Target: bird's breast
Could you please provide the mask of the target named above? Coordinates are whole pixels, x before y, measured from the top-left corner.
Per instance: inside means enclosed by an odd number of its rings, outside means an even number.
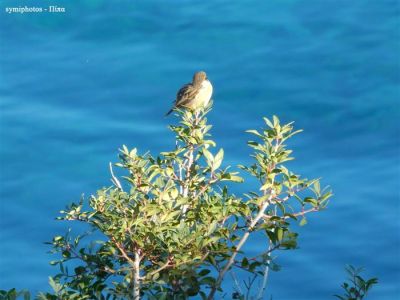
[[[195,98],[195,101],[196,107],[206,107],[209,102],[211,98],[213,92],[213,88],[211,82],[207,80],[204,80],[202,83],[198,93]]]

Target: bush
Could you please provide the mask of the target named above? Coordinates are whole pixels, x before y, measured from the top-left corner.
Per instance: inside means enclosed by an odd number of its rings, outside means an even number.
[[[217,294],[223,292],[222,283],[229,271],[235,277],[235,270],[245,270],[250,274],[246,296],[237,284],[232,299],[244,299],[249,296],[252,283],[260,277],[262,287],[253,297],[262,300],[269,270],[276,269],[272,256],[273,251],[295,249],[297,236],[293,225],[298,222],[302,225],[306,224],[306,214],[323,210],[332,194],[329,189],[321,189],[319,179],[305,179],[289,170],[285,164],[293,158],[286,144],[287,140],[302,130],[295,131],[292,123],[282,125],[276,115],[270,120],[264,117],[265,127],[260,130],[248,130],[254,139],[247,144],[253,149],[254,164],[248,165],[239,165],[237,172],[223,165],[224,151],[216,148],[216,144],[210,138],[211,125],[207,125],[208,108],[198,112],[178,111],[180,123],[169,127],[176,136],[176,145],[173,150],[161,153],[156,156],[123,146],[119,155],[120,161],[114,165],[124,170],[123,181],[116,177],[110,164],[113,186],[98,190],[97,194],[70,205],[58,219],[86,223],[89,231],[81,235],[72,235],[70,230],[65,235],[55,236],[51,242],[52,252],[60,254],[58,259],[50,263],[59,267],[60,273],[50,279],[54,293],[39,294],[39,299],[141,299],[184,299],[193,296],[214,300]],[[255,178],[258,183],[257,190],[248,192],[239,197],[230,192],[228,187],[245,181],[239,174],[238,169]],[[254,257],[250,257],[241,250],[253,233],[263,237],[264,250]]]

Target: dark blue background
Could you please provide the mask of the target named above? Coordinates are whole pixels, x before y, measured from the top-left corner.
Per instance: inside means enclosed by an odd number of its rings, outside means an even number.
[[[173,148],[173,135],[165,127],[174,118],[163,118],[180,85],[190,80],[194,70],[206,70],[215,87],[214,108],[209,117],[218,146],[225,148],[226,164],[236,164],[250,161],[244,130],[262,126],[262,116],[278,115],[284,121],[296,121],[296,126],[306,131],[291,141],[297,160],[289,164],[293,170],[308,177],[323,177],[323,184],[331,185],[335,194],[327,211],[310,216],[309,224],[300,230],[299,250],[279,253],[278,261],[283,267],[281,272],[271,274],[267,293],[277,299],[333,299],[331,295],[340,291],[339,286],[345,277],[343,268],[346,263],[367,267],[366,276],[378,276],[380,281],[368,299],[393,299],[399,295],[399,213],[399,67],[399,2],[378,0],[201,1],[73,1],[14,1],[1,1],[0,14],[0,68],[0,210],[0,288],[28,288],[33,291],[48,289],[47,276],[58,271],[48,265],[48,247],[42,243],[63,232],[68,224],[55,223],[54,218],[66,204],[109,184],[108,161],[116,161],[117,149],[123,144],[156,153]],[[61,14],[7,14],[4,8],[22,5],[46,7],[49,3],[64,6],[68,12]],[[253,240],[248,249],[254,251],[263,246]]]

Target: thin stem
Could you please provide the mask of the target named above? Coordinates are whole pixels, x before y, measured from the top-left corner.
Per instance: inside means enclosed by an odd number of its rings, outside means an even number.
[[[258,255],[248,259],[250,261],[254,261],[261,256],[269,255],[272,252],[280,247],[282,245],[279,243],[273,246],[274,247],[269,246],[267,251],[263,252],[264,253],[258,254]]]
[[[110,161],[109,166],[112,179],[111,180],[115,186],[117,186],[122,192],[123,190],[122,186],[120,182],[114,174],[113,171],[112,167],[112,163]]]
[[[266,287],[268,279],[269,269],[269,264],[271,260],[269,258],[266,262],[266,265],[263,278],[261,289],[260,289],[258,294],[256,300],[262,300]],[[268,250],[268,254],[269,253],[273,251],[273,249],[271,246],[271,244],[269,244]]]
[[[189,193],[189,189],[191,176],[191,169],[194,162],[194,153],[195,149],[193,144],[189,143],[187,146],[188,149],[186,154],[187,160],[186,158],[186,163],[184,167],[185,171],[185,176],[184,185],[182,193],[184,197],[188,197]],[[195,126],[198,124],[199,120],[199,115],[197,112],[193,121],[193,125]],[[185,214],[188,208],[188,205],[185,205],[182,210],[184,214]]]
[[[185,177],[183,189],[183,197],[188,197],[189,192],[190,178],[190,170],[193,163],[193,147],[191,144],[189,147],[188,153],[188,157],[186,161],[185,172]],[[189,207],[189,205],[187,204],[183,206],[182,210],[183,214],[185,214]]]
[[[211,180],[206,184],[201,188],[201,189],[193,198],[193,202],[197,200],[201,195],[205,193],[210,186],[218,181],[219,180]]]
[[[180,184],[179,186],[180,194],[183,194],[183,168],[181,164],[180,163],[178,167],[179,171],[179,180]]]
[[[170,262],[171,263],[170,259],[169,258],[168,261],[159,268],[153,271],[146,275],[146,277],[150,278],[151,277],[155,274],[161,272],[162,270],[167,268],[171,266]]]
[[[244,299],[249,300],[250,300],[250,296],[251,288],[254,282],[257,277],[257,274],[254,274],[253,278],[250,280],[249,278],[249,283],[248,287],[246,284],[247,289],[246,298]]]
[[[234,272],[233,273],[233,269],[230,273],[234,281],[234,284],[238,293],[241,295],[244,293],[242,291],[240,285]]]
[[[134,282],[133,291],[133,300],[140,300],[140,262],[141,258],[140,257],[139,250],[136,250],[135,252],[134,269],[133,284]]]
[[[135,264],[134,260],[131,259],[127,253],[122,245],[113,238],[111,238],[111,239],[116,246],[118,248],[122,255],[133,268],[135,268]]]
[[[292,216],[297,217],[302,216],[309,213],[314,212],[316,212],[320,210],[316,207],[314,207],[312,208],[295,213],[290,216],[283,216],[280,218],[284,219],[288,219]],[[274,217],[274,215],[271,216],[269,215],[264,214],[263,217],[265,219],[271,219],[269,218]]]

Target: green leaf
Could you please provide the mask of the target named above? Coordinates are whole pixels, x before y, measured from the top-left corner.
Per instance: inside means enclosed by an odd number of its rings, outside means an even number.
[[[249,268],[248,268],[250,272],[254,272],[256,268],[260,266],[261,264],[260,262],[256,261],[254,262],[252,262],[249,266]]]
[[[274,125],[273,123],[274,126],[272,127],[277,127],[280,123],[279,118],[278,117],[274,115],[273,117],[273,121]]]
[[[54,281],[53,277],[49,277],[49,283],[51,287],[56,294],[60,292],[62,288],[62,286],[58,283],[55,281]]]
[[[155,281],[160,277],[160,273],[156,273],[152,276],[152,280]]]
[[[211,167],[213,166],[214,158],[212,154],[206,149],[204,147],[203,152],[203,153],[206,159],[207,163],[207,165]]]
[[[248,259],[245,257],[242,259],[241,266],[243,268],[247,268],[249,265]]]
[[[315,199],[310,197],[306,197],[305,199],[304,197],[304,202],[306,203],[310,203],[311,205],[315,207],[318,206],[318,201]]]
[[[277,228],[276,231],[276,233],[278,241],[282,241],[284,233],[283,229],[281,228]]]
[[[80,275],[84,273],[85,273],[86,270],[85,267],[81,266],[79,266],[74,269],[76,270],[74,270],[76,275]]]
[[[216,143],[214,141],[210,140],[206,140],[205,139],[204,144],[209,145],[213,147],[216,147]]]
[[[268,237],[273,244],[276,244],[277,240],[276,232],[274,232],[270,230],[267,229],[266,232],[268,236]]]
[[[201,277],[206,275],[210,273],[211,271],[207,269],[205,269],[201,270],[198,274],[200,277],[201,275]]]
[[[212,170],[214,170],[218,169],[221,165],[224,155],[224,149],[223,151],[222,147],[216,155],[213,162],[212,166]]]
[[[53,240],[54,242],[61,241],[65,238],[62,236],[57,236],[53,238]]]
[[[30,298],[30,294],[29,291],[22,291],[22,292],[24,299],[25,300],[30,300],[31,296]]]
[[[303,217],[300,222],[299,225],[302,226],[306,225],[307,223],[307,219],[304,217]]]
[[[314,189],[315,193],[319,196],[321,191],[320,188],[320,184],[319,180],[316,180],[314,183]]]
[[[263,191],[269,189],[271,186],[272,188],[272,185],[270,181],[265,182],[260,188],[260,191]]]
[[[62,252],[62,256],[65,258],[70,258],[71,257],[71,253],[67,250],[65,250]]]
[[[270,120],[267,118],[265,117],[263,118],[267,126],[269,126],[271,128],[275,127],[274,126]]]
[[[253,134],[257,136],[262,137],[262,133],[261,135],[257,130],[246,130],[245,132]]]
[[[232,175],[229,180],[233,182],[236,182],[240,183],[244,182],[244,179],[242,177],[234,175]]]
[[[214,286],[216,281],[216,279],[212,277],[205,277],[203,278],[199,281],[203,284],[206,284],[210,286]]]

